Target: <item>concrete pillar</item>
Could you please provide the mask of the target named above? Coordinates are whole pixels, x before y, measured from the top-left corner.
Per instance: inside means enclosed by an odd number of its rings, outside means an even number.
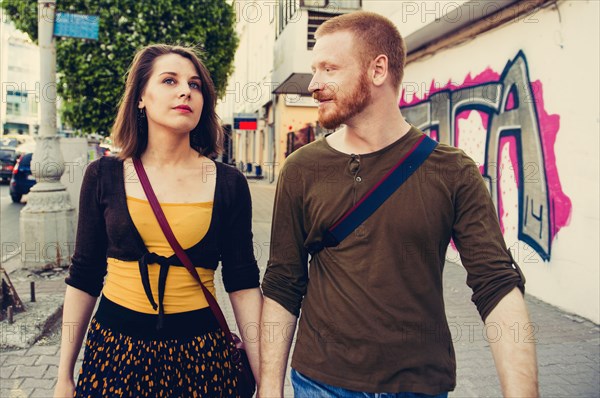
[[[23,267],[27,269],[38,270],[60,266],[68,266],[73,252],[75,236],[75,209],[72,205],[66,187],[59,181],[65,169],[56,128],[57,115],[56,70],[56,52],[53,39],[54,19],[56,0],[38,0],[38,29],[40,56],[40,82],[41,92],[40,99],[41,123],[31,164],[32,172],[37,182],[30,192],[27,203],[21,212],[20,223],[21,240],[24,245],[21,250]]]

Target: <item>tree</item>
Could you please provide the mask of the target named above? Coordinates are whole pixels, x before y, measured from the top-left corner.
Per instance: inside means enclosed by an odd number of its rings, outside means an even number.
[[[225,0],[157,0],[149,1],[127,0],[58,0],[56,11],[99,16],[99,41],[72,38],[56,38],[58,86],[58,94],[63,99],[62,116],[64,122],[87,133],[96,132],[108,135],[112,126],[120,99],[124,90],[125,75],[135,52],[143,46],[154,43],[180,44],[202,49],[202,58],[213,78],[219,97],[224,94],[228,78],[233,70],[233,60],[238,41],[235,31],[235,15],[233,7]],[[37,41],[37,0],[0,0],[0,5],[18,29],[28,33],[32,40]]]

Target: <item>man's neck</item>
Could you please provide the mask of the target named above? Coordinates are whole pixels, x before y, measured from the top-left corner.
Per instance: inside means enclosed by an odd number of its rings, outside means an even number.
[[[399,109],[395,107],[386,111],[381,109],[377,110],[373,105],[348,122],[346,126],[327,137],[328,144],[335,149],[341,152],[349,154],[365,154],[375,152],[386,147],[401,138],[410,130],[411,126],[402,116]]]

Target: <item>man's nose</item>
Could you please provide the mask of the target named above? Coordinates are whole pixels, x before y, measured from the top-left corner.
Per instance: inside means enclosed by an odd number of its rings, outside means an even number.
[[[309,92],[313,93],[314,92],[322,89],[322,83],[319,83],[317,79],[317,74],[314,74],[309,84],[308,88]]]

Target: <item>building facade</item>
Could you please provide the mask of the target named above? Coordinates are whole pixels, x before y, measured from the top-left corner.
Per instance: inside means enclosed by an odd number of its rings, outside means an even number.
[[[461,148],[478,163],[495,204],[506,243],[527,277],[527,293],[575,314],[600,323],[600,255],[597,248],[600,240],[600,157],[598,153],[600,122],[600,53],[600,3],[594,0],[462,1],[401,1],[369,0],[346,2],[280,0],[276,2],[253,2],[267,19],[258,23],[240,17],[242,44],[236,56],[236,75],[232,82],[242,88],[270,87],[253,101],[236,90],[235,112],[255,113],[259,120],[257,130],[240,133],[235,156],[244,162],[272,165],[274,177],[288,154],[323,134],[317,123],[317,110],[309,95],[311,53],[316,27],[329,17],[358,9],[375,12],[388,17],[397,25],[407,44],[407,62],[398,104],[407,120],[441,142]],[[451,245],[447,260],[460,263],[459,253]]]
[[[44,91],[39,84],[39,54],[38,47],[31,41],[27,35],[19,31],[8,21],[3,19],[0,24],[0,41],[2,45],[0,51],[0,76],[2,100],[0,104],[0,115],[2,134],[35,134],[39,125],[39,103],[43,99]]]
[[[461,148],[478,163],[495,205],[506,243],[527,278],[527,292],[549,303],[598,323],[600,319],[600,257],[597,249],[600,238],[599,208],[599,128],[600,112],[599,93],[600,3],[593,1],[506,1],[499,2],[464,1],[458,2],[365,2],[365,8],[389,16],[407,40],[408,57],[399,105],[408,121],[442,142]],[[454,247],[449,247],[448,260],[460,262],[460,256]]]
[[[237,31],[240,42],[235,58],[235,70],[228,83],[226,94],[219,102],[218,111],[225,126],[231,126],[230,143],[226,145],[226,159],[233,161],[250,177],[256,177],[257,173],[271,181],[275,179],[281,166],[289,154],[306,143],[313,141],[324,134],[317,121],[317,105],[310,95],[308,85],[311,79],[311,53],[316,28],[325,20],[339,14],[360,9],[361,1],[355,0],[329,1],[279,0],[275,1],[237,1],[233,3],[237,17]],[[246,121],[252,114],[256,119],[256,129],[236,129],[236,115]]]

